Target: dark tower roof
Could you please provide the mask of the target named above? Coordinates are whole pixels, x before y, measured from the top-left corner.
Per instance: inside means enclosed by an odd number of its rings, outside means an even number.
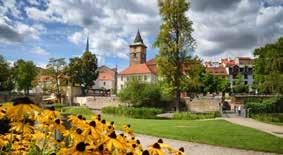
[[[87,40],[86,47],[85,51],[89,51],[89,37],[87,37]]]
[[[146,48],[148,48],[144,45],[143,40],[140,34],[139,29],[138,31],[135,38],[134,42],[130,45],[130,47],[137,46],[142,46]]]
[[[140,34],[139,29],[138,31],[135,38],[134,43],[142,43],[143,45],[143,40]]]

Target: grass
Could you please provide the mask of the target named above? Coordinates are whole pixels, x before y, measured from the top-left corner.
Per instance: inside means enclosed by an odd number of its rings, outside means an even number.
[[[68,114],[77,115],[81,115],[87,119],[91,119],[92,114],[93,116],[93,111],[92,113],[91,109],[88,108],[83,106],[73,106],[69,107],[63,107],[62,109],[63,113]]]
[[[141,119],[135,119],[124,117],[114,116],[108,115],[104,115],[103,118],[115,121],[116,126],[121,129],[122,125],[130,124],[136,133],[140,133],[150,135],[158,136],[166,138],[175,139],[194,142],[203,143],[220,146],[237,148],[251,150],[270,152],[283,153],[283,139],[274,136],[254,129],[233,124],[223,120],[198,121],[178,120],[163,120]]]

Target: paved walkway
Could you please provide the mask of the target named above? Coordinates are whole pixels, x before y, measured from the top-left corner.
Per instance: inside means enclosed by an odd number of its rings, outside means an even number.
[[[269,153],[259,152],[255,151],[238,149],[232,148],[220,147],[211,145],[195,143],[184,141],[167,139],[163,138],[164,143],[168,144],[173,147],[176,148],[184,147],[185,151],[186,154],[191,155],[276,155],[273,153]],[[146,135],[137,134],[137,138],[140,139],[143,146],[146,147],[149,145],[153,144],[155,141],[156,143],[159,138],[159,137],[150,136]]]
[[[229,117],[223,118],[223,119],[232,123],[248,127],[256,129],[264,132],[269,133],[278,137],[279,137],[283,138],[283,126],[274,125],[258,121],[255,120],[250,118],[236,117],[237,116],[233,117]]]

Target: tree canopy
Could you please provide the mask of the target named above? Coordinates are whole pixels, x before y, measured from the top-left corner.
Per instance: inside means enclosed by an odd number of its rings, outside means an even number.
[[[162,19],[162,23],[160,27],[160,31],[158,36],[154,43],[154,47],[159,48],[159,53],[157,56],[156,61],[158,69],[158,73],[161,77],[172,89],[175,93],[176,97],[176,111],[179,111],[180,98],[181,86],[182,81],[186,76],[183,72],[183,65],[185,61],[189,58],[187,53],[195,46],[195,41],[192,36],[192,23],[186,15],[186,12],[189,10],[190,4],[187,0],[158,0],[159,9],[159,13]]]
[[[96,83],[94,83],[98,76],[97,63],[97,59],[95,55],[88,51],[87,51],[83,53],[82,57],[79,57],[71,58],[70,61],[68,68],[68,75],[69,75],[72,82],[78,84],[80,84],[83,96],[84,95],[86,95],[88,91],[89,88],[95,84]]]
[[[259,92],[263,93],[282,94],[283,92],[283,37],[277,40],[277,42],[272,44],[268,44],[263,47],[262,47],[255,49],[254,54],[255,58],[254,63],[254,74],[255,84],[258,89]]]
[[[24,92],[27,96],[29,93],[29,91],[32,87],[32,82],[35,78],[37,74],[38,71],[36,65],[31,61],[26,61],[19,59],[21,60],[16,61],[14,65],[14,72],[16,84],[18,90],[24,90]]]

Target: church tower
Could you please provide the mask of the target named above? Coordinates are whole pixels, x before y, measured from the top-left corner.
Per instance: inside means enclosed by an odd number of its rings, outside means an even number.
[[[146,48],[148,48],[144,45],[143,40],[140,34],[139,29],[138,31],[135,38],[134,42],[130,45],[130,66],[134,65],[135,64],[141,64],[146,63]]]

